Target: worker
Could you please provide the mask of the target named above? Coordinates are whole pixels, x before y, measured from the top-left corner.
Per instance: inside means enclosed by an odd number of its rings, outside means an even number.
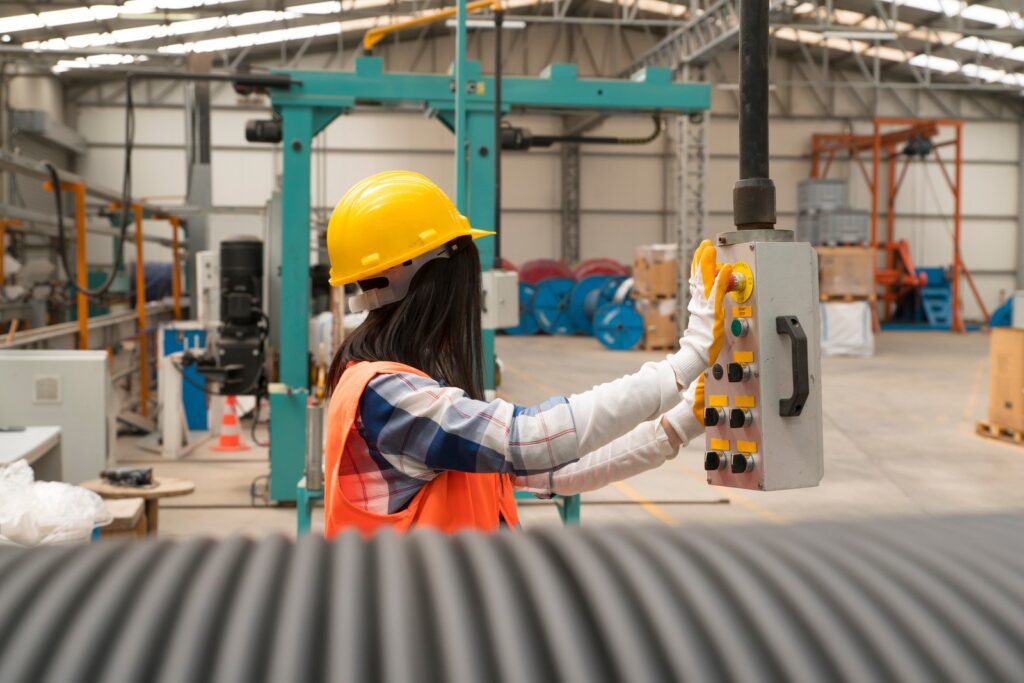
[[[353,311],[368,311],[365,321],[344,340],[333,359],[326,379],[330,390],[325,457],[325,534],[330,537],[347,528],[369,535],[384,527],[400,531],[423,526],[450,532],[462,529],[492,530],[519,525],[514,494],[516,487],[542,494],[569,494],[593,489],[659,465],[703,430],[703,371],[717,358],[724,336],[723,300],[732,270],[727,264],[716,274],[715,249],[708,241],[700,245],[691,270],[689,324],[677,350],[662,361],[646,363],[635,373],[570,396],[556,396],[529,408],[498,399],[485,401],[482,384],[481,267],[474,240],[494,233],[472,228],[441,189],[426,177],[406,170],[375,174],[352,187],[334,209],[327,230],[331,286],[357,283],[360,292],[348,300]]]

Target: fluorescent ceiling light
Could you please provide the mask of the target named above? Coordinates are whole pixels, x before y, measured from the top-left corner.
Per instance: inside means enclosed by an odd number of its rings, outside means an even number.
[[[853,40],[888,41],[894,40],[899,36],[895,31],[870,31],[866,30],[862,31],[852,30],[830,30],[823,33],[826,38],[833,38]]]
[[[466,28],[479,29],[495,29],[495,23],[493,19],[466,19]],[[526,28],[526,22],[522,20],[510,20],[506,19],[502,25],[502,29],[508,29],[517,30]],[[448,19],[445,23],[446,27],[451,28],[457,27],[457,20],[453,19]]]
[[[105,54],[93,55],[67,60],[60,60],[51,70],[53,73],[58,74],[73,69],[81,69],[102,66],[115,66],[139,62],[146,61],[148,57],[142,56],[136,56],[110,53],[112,54]]]
[[[664,0],[599,0],[608,4],[619,5],[626,7],[634,6],[641,10],[673,17],[678,17],[686,14],[687,9],[684,5],[668,2]]]
[[[4,17],[0,19],[0,33],[11,33],[21,31],[103,21],[114,19],[123,14],[127,15],[142,14],[165,10],[188,9],[206,6],[213,6],[242,1],[240,0],[130,0],[123,5],[106,4],[86,6]]]
[[[298,14],[285,11],[258,10],[251,12],[173,22],[165,24],[154,24],[121,29],[102,34],[95,33],[72,36],[65,39],[57,38],[44,41],[29,41],[23,45],[29,49],[56,50],[71,48],[96,47],[150,40],[172,36],[179,36],[206,32],[228,28],[236,28],[265,23],[270,23],[298,18]]]
[[[341,12],[341,2],[336,0],[324,2],[317,2],[299,5],[294,5],[287,7],[288,11],[300,14],[333,14]]]

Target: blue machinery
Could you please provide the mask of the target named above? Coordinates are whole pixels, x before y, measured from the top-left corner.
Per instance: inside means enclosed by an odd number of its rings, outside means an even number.
[[[297,493],[296,484],[303,477],[309,376],[307,335],[309,311],[311,140],[331,122],[363,105],[386,109],[420,107],[456,134],[457,178],[456,203],[476,228],[491,229],[495,221],[495,122],[493,77],[483,76],[479,62],[465,60],[464,13],[461,12],[455,76],[386,73],[381,58],[357,58],[353,72],[279,71],[292,81],[269,87],[273,108],[282,120],[283,186],[282,193],[281,300],[291,302],[280,311],[280,381],[270,387],[270,497],[275,501],[297,501],[308,510],[310,497],[319,497],[315,491]],[[669,69],[649,68],[629,80],[580,80],[573,64],[553,64],[538,77],[502,77],[501,82],[502,113],[515,109],[596,110],[631,112],[664,112],[683,114],[704,111],[710,107],[709,85],[673,83]],[[484,375],[486,388],[494,389],[494,330],[484,330]],[[494,262],[494,237],[477,241],[485,270]],[[578,517],[578,501],[560,501],[562,514]]]

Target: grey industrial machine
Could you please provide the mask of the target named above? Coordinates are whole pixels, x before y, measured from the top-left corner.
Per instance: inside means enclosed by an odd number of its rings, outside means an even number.
[[[726,342],[716,363],[705,375],[706,468],[709,483],[750,489],[775,490],[817,486],[823,475],[819,313],[816,253],[808,242],[795,242],[792,230],[776,230],[775,187],[769,176],[768,137],[768,2],[746,1],[740,7],[740,179],[734,187],[734,222],[738,230],[717,235],[718,262],[733,264],[734,274],[725,312]]]

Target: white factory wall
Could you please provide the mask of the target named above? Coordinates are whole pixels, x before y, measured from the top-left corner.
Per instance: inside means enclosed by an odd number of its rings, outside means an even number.
[[[664,137],[639,147],[585,146],[581,161],[581,253],[584,258],[606,256],[629,262],[635,245],[660,241],[672,235],[671,142]],[[1018,230],[1017,124],[971,120],[965,126],[963,255],[990,310],[1014,289]],[[424,172],[452,193],[454,181],[451,134],[438,123],[415,112],[358,112],[334,121],[314,145],[312,205],[328,210],[354,181],[377,171],[400,168]],[[280,156],[272,146],[246,143],[244,121],[267,115],[250,105],[239,109],[237,97],[229,88],[215,85],[212,127],[213,200],[217,211],[209,220],[211,243],[238,234],[261,235],[264,222],[261,212],[280,173]],[[561,197],[558,147],[526,153],[506,152],[503,174],[504,228],[503,254],[515,263],[538,257],[559,258]],[[840,91],[836,100],[849,119],[824,119],[810,90],[797,88],[785,94],[791,118],[776,115],[772,122],[772,175],[777,185],[780,226],[793,226],[797,182],[809,176],[810,135],[814,132],[868,131],[871,127],[854,101]],[[137,109],[133,184],[137,195],[167,202],[184,197],[186,187],[182,93],[173,92],[164,107]],[[949,265],[952,253],[947,224],[952,204],[937,166],[916,163],[901,189],[896,236],[911,240],[913,255],[919,266]],[[735,93],[726,87],[714,89],[709,182],[712,232],[730,228],[732,185],[736,178],[738,149]],[[76,124],[91,146],[78,169],[87,178],[115,188],[122,174],[123,109],[115,99],[108,104],[81,106]],[[643,136],[652,128],[649,118],[625,117],[609,120],[592,134]],[[548,54],[557,62],[564,48],[546,45],[507,65],[509,72],[539,73]],[[856,166],[837,162],[830,176],[850,178],[853,207],[868,209],[868,192]],[[415,68],[442,70],[451,42],[440,38]],[[558,132],[562,123],[557,117],[517,116],[511,120],[536,132]],[[389,68],[410,69],[413,57],[399,49],[385,53]],[[324,68],[326,55],[304,57],[301,67]],[[977,305],[965,295],[967,317],[977,317]],[[726,80],[734,81],[732,61],[725,57]],[[581,76],[594,71],[585,59],[579,65]],[[779,59],[775,77],[782,78],[788,67]],[[482,48],[485,71],[489,71],[489,48]],[[921,100],[924,114],[936,114]],[[531,28],[531,36],[543,38],[544,33]]]

